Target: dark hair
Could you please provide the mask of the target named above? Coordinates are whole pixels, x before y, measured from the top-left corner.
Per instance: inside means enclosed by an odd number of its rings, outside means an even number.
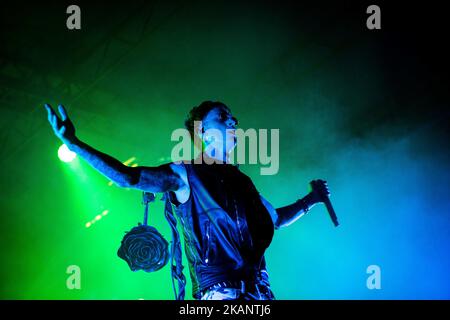
[[[217,101],[204,101],[199,105],[195,107],[192,108],[189,112],[187,118],[184,123],[186,128],[190,133],[192,139],[194,139],[194,132],[195,130],[194,125],[194,121],[202,121],[205,116],[213,109],[217,107],[224,107],[229,110],[228,105],[227,107],[224,103]]]

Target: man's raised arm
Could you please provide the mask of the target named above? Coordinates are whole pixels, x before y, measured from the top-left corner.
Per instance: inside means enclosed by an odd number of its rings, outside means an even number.
[[[61,120],[49,104],[44,105],[48,113],[48,119],[56,136],[72,151],[76,153],[98,171],[116,184],[121,187],[128,187],[150,192],[157,192],[176,191],[183,187],[184,183],[179,174],[174,171],[172,164],[168,164],[157,167],[128,167],[116,159],[91,147],[77,138],[75,134],[75,128],[72,122],[69,118],[65,109],[61,104],[57,107],[61,116]]]

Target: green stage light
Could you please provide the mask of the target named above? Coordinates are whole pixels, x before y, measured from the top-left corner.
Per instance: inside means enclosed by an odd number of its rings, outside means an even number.
[[[61,161],[66,162],[70,162],[76,157],[76,153],[73,152],[69,150],[67,146],[64,144],[60,146],[58,150],[58,156]]]

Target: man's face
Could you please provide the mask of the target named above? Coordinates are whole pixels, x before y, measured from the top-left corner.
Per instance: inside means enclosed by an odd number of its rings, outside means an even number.
[[[231,112],[228,108],[221,106],[213,108],[204,118],[202,122],[203,130],[203,141],[208,144],[212,141],[220,142],[229,149],[230,148],[234,148],[236,144],[236,138],[235,131],[238,122],[236,118],[232,116]],[[216,130],[209,130],[214,129]]]

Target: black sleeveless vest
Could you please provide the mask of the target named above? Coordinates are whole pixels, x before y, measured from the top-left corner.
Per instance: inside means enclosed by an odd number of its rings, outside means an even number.
[[[260,200],[260,196],[250,178],[244,174],[235,166],[228,164],[202,164],[184,163],[186,170],[190,188],[190,195],[187,202],[177,205],[174,195],[171,201],[175,203],[175,211],[182,225],[185,244],[185,251],[189,266],[193,287],[193,298],[200,298],[201,291],[219,282],[226,281],[268,281],[268,276],[265,265],[264,252],[271,242],[274,232],[274,227],[270,214]]]

